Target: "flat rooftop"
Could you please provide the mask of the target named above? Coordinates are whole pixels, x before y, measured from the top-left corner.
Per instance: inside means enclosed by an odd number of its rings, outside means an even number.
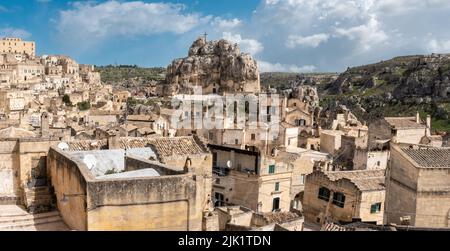
[[[79,151],[65,152],[73,158],[85,164],[96,178],[103,177],[109,172],[120,173],[125,171],[125,149],[116,149],[114,150],[103,150],[83,151]],[[127,156],[134,156],[146,159],[156,159],[156,155],[151,148],[136,148],[127,150]],[[143,172],[138,174],[144,174]]]

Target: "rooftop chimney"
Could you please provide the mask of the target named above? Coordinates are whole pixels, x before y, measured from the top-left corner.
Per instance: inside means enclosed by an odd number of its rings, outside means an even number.
[[[113,135],[109,135],[107,139],[108,149],[112,150],[113,149],[120,149],[120,135],[118,132]]]
[[[41,136],[43,137],[47,137],[49,134],[49,116],[47,112],[43,112],[41,115]]]
[[[426,124],[427,129],[426,131],[427,135],[425,136],[431,136],[431,116],[429,115],[427,115]]]

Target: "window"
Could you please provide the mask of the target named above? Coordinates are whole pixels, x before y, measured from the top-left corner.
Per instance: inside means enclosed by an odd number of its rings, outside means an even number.
[[[318,198],[320,199],[328,202],[329,200],[330,194],[330,190],[324,187],[322,187],[319,189]]]
[[[276,182],[275,185],[275,191],[278,192],[280,187],[280,183],[278,182]]]
[[[211,141],[214,137],[214,134],[211,132],[209,132],[209,138]]]
[[[377,165],[378,167],[382,164],[381,163],[380,161],[377,161]]]
[[[339,207],[344,208],[345,202],[345,195],[341,193],[334,193],[333,198],[333,204]]]
[[[300,177],[300,184],[303,185],[305,184],[305,174],[302,174]]]
[[[215,184],[220,184],[220,179],[218,177],[215,181]]]
[[[212,161],[213,167],[217,167],[217,154],[215,151],[213,154],[213,160]]]
[[[275,172],[275,165],[269,165],[269,174],[274,174]]]
[[[371,205],[371,209],[370,213],[373,214],[377,213],[381,211],[381,203],[376,203]]]
[[[238,145],[239,144],[239,140],[237,139],[235,139],[235,145]]]
[[[273,207],[272,211],[279,211],[280,209],[280,198],[274,198],[273,201]]]
[[[255,140],[256,139],[256,135],[255,134],[251,134],[251,140]]]
[[[224,204],[224,195],[220,193],[215,193],[215,207],[224,206],[225,202]]]

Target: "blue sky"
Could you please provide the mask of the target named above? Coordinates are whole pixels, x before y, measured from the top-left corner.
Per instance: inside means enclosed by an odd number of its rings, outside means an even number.
[[[371,63],[401,55],[411,54],[450,53],[450,1],[446,0],[214,0],[130,1],[108,0],[86,1],[40,0],[0,0],[0,36],[17,36],[36,41],[38,54],[63,54],[71,56],[82,63],[99,64],[135,64],[143,66],[166,66],[173,59],[185,56],[192,41],[204,32],[208,32],[210,40],[224,38],[240,44],[242,51],[252,54],[258,61],[262,71],[314,72],[325,71],[343,71],[349,66]]]

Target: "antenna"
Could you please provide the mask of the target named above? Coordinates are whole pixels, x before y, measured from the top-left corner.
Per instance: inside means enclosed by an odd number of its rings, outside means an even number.
[[[126,137],[125,144],[125,151],[124,156],[127,157],[128,141],[128,126],[127,128],[128,122],[128,115],[129,101],[129,97],[127,96],[126,100],[125,117],[125,139]],[[126,88],[127,93],[129,89],[129,85],[130,73],[131,69],[128,69],[127,71]]]
[[[206,42],[207,42],[207,38],[208,34],[206,32],[203,34],[205,41]]]

